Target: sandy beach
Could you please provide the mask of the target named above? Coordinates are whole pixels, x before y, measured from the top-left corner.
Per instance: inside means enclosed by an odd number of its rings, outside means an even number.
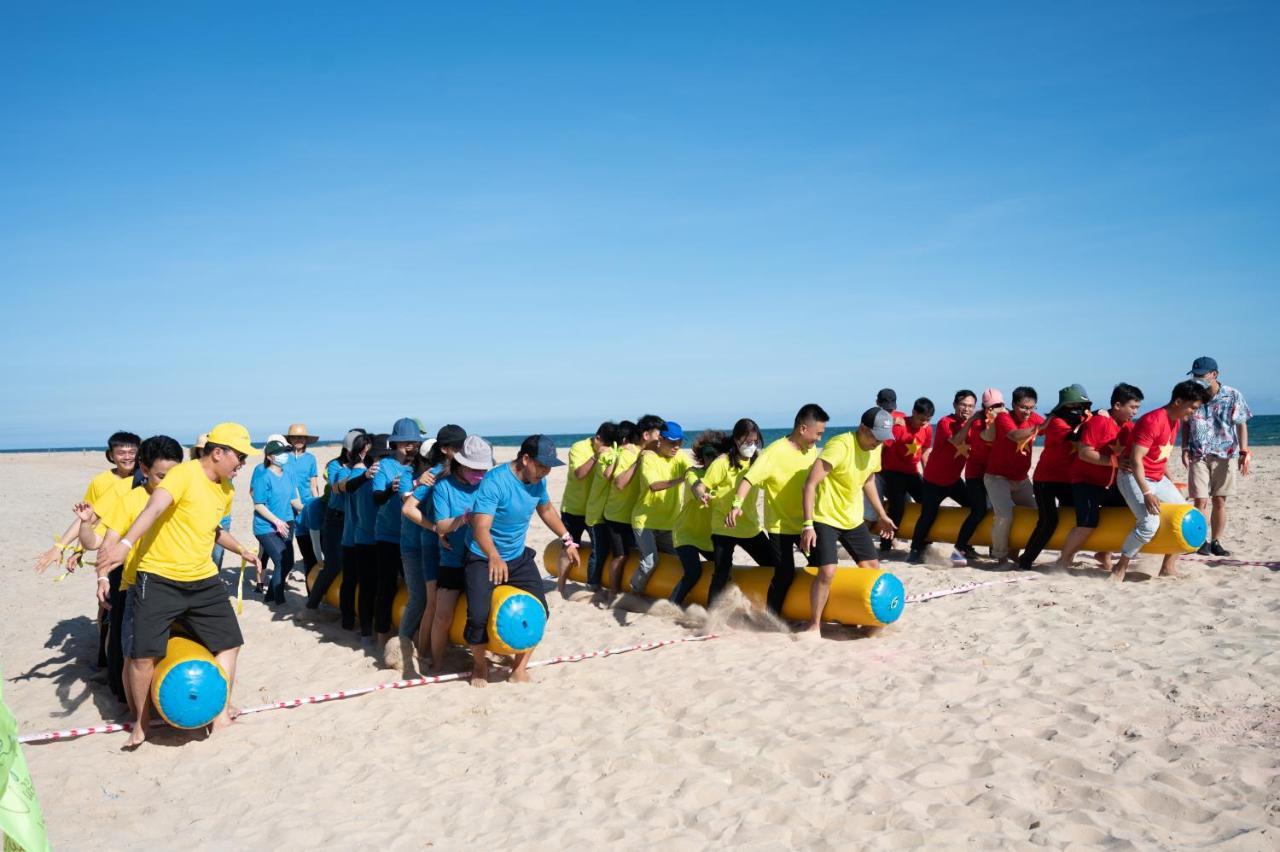
[[[899,622],[873,639],[835,628],[820,642],[730,622],[714,640],[536,669],[532,686],[441,684],[255,715],[212,738],[159,730],[137,754],[121,753],[122,733],[25,747],[55,849],[574,848],[992,848],[1277,849],[1280,828],[1280,572],[1201,558],[1183,560],[1180,580],[1150,580],[1151,556],[1120,586],[1084,569],[909,606]],[[0,562],[11,583],[0,602],[4,696],[24,733],[118,721],[123,715],[97,672],[92,573],[86,569],[60,583],[30,570],[34,558],[67,524],[88,479],[105,467],[101,453],[0,455],[0,487],[10,508],[0,534]],[[242,706],[394,680],[330,619],[305,626],[247,599],[235,702]],[[535,659],[695,635],[700,626],[664,604],[645,614],[552,596],[552,623]],[[1262,448],[1233,501],[1226,543],[1238,560],[1280,562],[1280,448]],[[1002,576],[977,568],[905,565],[901,542],[890,567],[914,594]],[[238,477],[233,532],[251,543],[248,466]],[[540,548],[552,538],[535,520],[530,545]],[[549,485],[558,502],[565,474],[559,467]],[[302,607],[296,582],[288,610]]]

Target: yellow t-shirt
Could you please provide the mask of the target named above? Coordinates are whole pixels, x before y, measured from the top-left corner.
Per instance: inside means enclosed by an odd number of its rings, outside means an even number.
[[[725,526],[725,519],[732,506],[737,488],[750,467],[745,461],[734,468],[730,464],[728,454],[722,454],[709,465],[703,476],[703,484],[711,495],[710,509],[712,514],[711,529],[712,534],[746,539],[755,537],[761,530],[759,507],[760,488],[752,486],[742,506],[743,514],[737,519],[735,527],[731,529]]]
[[[844,530],[854,529],[864,523],[864,500],[863,487],[867,480],[881,469],[882,447],[878,445],[871,450],[864,450],[857,444],[857,432],[847,432],[836,437],[827,443],[819,458],[831,465],[831,470],[819,483],[816,490],[813,521]]]
[[[105,527],[121,537],[125,536],[135,520],[145,507],[151,495],[144,486],[122,488],[114,488],[101,498],[93,507]],[[122,590],[130,587],[134,582],[138,565],[146,549],[154,538],[158,524],[154,524],[147,534],[129,550],[124,566],[120,586]]]
[[[641,454],[636,478],[641,479],[631,521],[633,528],[673,531],[682,506],[683,484],[655,492],[648,488],[652,483],[675,479],[683,479],[692,466],[690,456],[679,450],[673,458],[667,458],[656,452],[646,451]]]
[[[678,487],[686,492],[683,496],[683,505],[676,519],[673,534],[673,544],[677,547],[690,545],[707,552],[712,550],[711,532],[712,512],[710,505],[705,505],[693,495],[692,484],[703,480],[706,470],[693,468],[686,474],[685,483]]]
[[[639,470],[632,477],[625,488],[620,489],[611,482],[604,510],[605,519],[630,525],[631,517],[639,490]],[[639,447],[625,446],[620,448],[614,474],[615,480],[635,464],[640,453]]]
[[[131,489],[133,479],[132,475],[123,477],[118,476],[113,469],[102,472],[95,476],[88,485],[82,502],[87,503],[96,508],[98,502],[118,488]],[[100,540],[104,536],[107,528],[104,524],[99,523],[94,530]],[[98,512],[100,518],[103,516]]]
[[[586,477],[579,479],[574,472],[593,457],[594,451],[592,438],[588,438],[573,443],[569,449],[567,479],[562,498],[561,513],[585,515],[588,498],[595,479],[595,467],[590,471]]]
[[[763,490],[765,495],[765,529],[772,533],[797,535],[803,530],[803,486],[818,452],[816,445],[802,452],[786,436],[773,442],[762,451],[746,475],[746,479]]]
[[[605,447],[597,455],[596,464],[589,478],[591,482],[588,492],[585,509],[586,523],[590,526],[595,526],[603,520],[606,501],[612,489],[610,480],[606,477],[606,473],[615,456],[617,451],[610,447]]]
[[[217,570],[211,558],[212,551],[221,520],[230,513],[234,489],[229,481],[209,481],[198,459],[177,464],[169,471],[157,489],[169,492],[175,502],[155,521],[155,534],[137,566],[138,571],[154,574],[175,581],[190,582],[216,576]]]

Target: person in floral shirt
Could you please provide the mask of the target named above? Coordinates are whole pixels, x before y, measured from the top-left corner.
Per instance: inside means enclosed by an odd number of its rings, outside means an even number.
[[[1219,382],[1219,369],[1215,358],[1203,356],[1195,359],[1189,374],[1210,389],[1213,398],[1187,419],[1182,425],[1182,460],[1188,471],[1188,492],[1198,510],[1208,512],[1211,503],[1211,536],[1199,550],[1200,555],[1230,556],[1219,541],[1226,525],[1226,499],[1234,493],[1236,468],[1243,475],[1249,475],[1248,423],[1252,413],[1240,391]]]

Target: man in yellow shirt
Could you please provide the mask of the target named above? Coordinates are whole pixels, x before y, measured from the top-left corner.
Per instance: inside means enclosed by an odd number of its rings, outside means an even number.
[[[141,440],[139,436],[130,432],[118,431],[109,437],[105,455],[113,467],[96,475],[89,484],[81,502],[92,505],[112,488],[123,480],[132,480],[136,465],[136,457]],[[57,560],[59,553],[67,548],[79,536],[81,520],[77,517],[52,547],[39,555],[35,567],[36,573],[42,573]]]
[[[180,618],[198,642],[206,646],[228,675],[229,691],[234,682],[237,655],[243,640],[236,617],[211,556],[214,541],[257,568],[257,555],[244,549],[220,523],[229,512],[234,491],[231,482],[253,450],[247,429],[236,423],[222,423],[210,430],[206,446],[200,458],[174,466],[159,485],[120,542],[100,552],[99,571],[108,571],[124,563],[130,549],[143,547],[134,585],[134,636],[128,676],[135,708],[144,707],[157,661],[165,655],[171,627]],[[143,720],[137,717],[125,749],[137,748],[146,738]],[[234,717],[229,705],[211,724],[214,731],[228,726]]]
[[[602,423],[594,435],[573,443],[569,450],[567,479],[562,498],[561,519],[574,542],[580,546],[583,534],[588,528],[586,515],[588,502],[596,480],[593,474],[597,465],[598,455],[606,445],[604,436],[612,430],[613,424],[606,422]],[[567,580],[570,562],[567,548],[560,553],[557,569],[557,590],[563,594]],[[595,561],[599,543],[593,534],[591,562]]]
[[[682,452],[684,434],[681,425],[673,421],[665,421],[659,433],[658,446],[641,454],[638,464],[639,491],[632,515],[632,526],[639,560],[631,582],[631,591],[642,595],[655,566],[659,552],[674,554],[673,532],[681,507],[682,485],[691,466],[690,458]]]
[[[765,498],[765,527],[775,552],[774,575],[768,591],[767,604],[770,611],[779,615],[795,574],[795,552],[803,527],[803,496],[804,484],[818,452],[816,446],[823,436],[829,417],[823,408],[814,402],[801,407],[794,418],[793,429],[789,435],[775,441],[764,449],[738,485],[731,509],[724,523],[732,528],[743,512],[743,503],[753,486],[762,488]]]
[[[657,448],[660,433],[666,421],[655,415],[644,415],[637,423],[623,422],[627,429],[622,437],[622,444],[607,476],[612,485],[605,503],[604,516],[609,528],[611,557],[608,574],[608,588],[612,591],[621,591],[621,583],[626,560],[635,545],[632,515],[639,491],[639,481],[636,477],[640,452]]]
[[[804,527],[800,537],[800,549],[809,556],[809,564],[819,570],[810,592],[811,618],[806,630],[818,631],[836,569],[838,544],[842,545],[860,567],[879,567],[877,550],[864,515],[864,500],[870,503],[879,520],[881,538],[891,538],[896,527],[880,501],[873,475],[880,470],[883,443],[893,438],[894,417],[882,408],[876,407],[863,412],[859,429],[838,436],[828,443],[812,466],[804,485],[803,497]]]

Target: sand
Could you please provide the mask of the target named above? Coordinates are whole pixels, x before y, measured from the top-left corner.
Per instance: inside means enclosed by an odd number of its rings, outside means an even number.
[[[210,738],[162,731],[134,755],[120,752],[122,733],[25,747],[55,847],[63,849],[559,848],[568,847],[758,848],[1053,847],[1280,849],[1280,582],[1274,569],[1184,559],[1182,580],[1147,580],[1142,566],[1120,587],[1081,570],[910,606],[898,624],[871,639],[837,628],[820,641],[738,626],[716,640],[536,670],[532,686],[444,684],[253,716]],[[0,491],[8,495],[0,542],[7,592],[0,601],[4,695],[24,732],[95,724],[122,715],[95,670],[93,577],[86,571],[59,583],[30,571],[33,558],[70,519],[69,507],[104,463],[101,454],[0,455]],[[393,679],[329,621],[302,626],[254,601],[247,604],[236,702],[244,706]],[[552,597],[552,623],[536,658],[692,635],[664,605],[647,614]],[[1241,560],[1279,561],[1280,449],[1261,449],[1235,500],[1227,542]],[[891,567],[914,593],[997,576],[982,570],[904,565],[901,549]],[[239,479],[233,532],[250,542],[247,468]],[[530,544],[540,547],[551,538],[536,522]],[[555,496],[563,486],[563,467],[550,485]]]

